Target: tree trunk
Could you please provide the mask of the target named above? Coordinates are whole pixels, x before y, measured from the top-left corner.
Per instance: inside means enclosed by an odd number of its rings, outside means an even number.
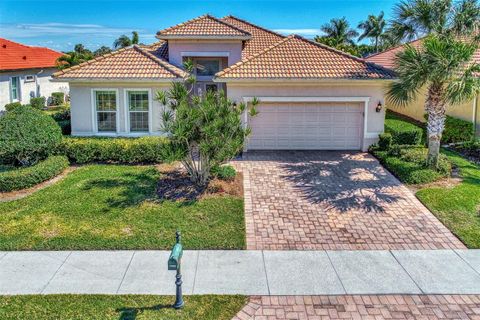
[[[428,141],[428,151],[427,164],[433,168],[437,168],[440,149],[440,145],[445,123],[445,103],[442,98],[442,87],[433,85],[429,88],[425,106],[425,108],[428,115],[427,125]]]

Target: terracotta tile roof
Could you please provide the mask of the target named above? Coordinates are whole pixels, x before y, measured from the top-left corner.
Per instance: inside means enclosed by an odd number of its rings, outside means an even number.
[[[252,38],[246,41],[243,48],[242,53],[242,58],[246,58],[259,52],[282,40],[285,36],[279,34],[246,21],[230,15],[221,19],[221,20],[226,22],[239,28],[246,31],[252,35]]]
[[[160,40],[160,41],[151,45],[140,45],[142,48],[151,53],[157,57],[163,59],[168,60],[168,42],[163,40]]]
[[[58,58],[64,54],[61,53],[48,48],[29,46],[18,43],[2,38],[0,38],[0,70],[13,70],[37,68],[55,67]]]
[[[396,54],[402,51],[404,47],[404,45],[400,45],[389,49],[383,52],[377,53],[369,56],[365,58],[366,61],[374,63],[382,66],[386,68],[393,69],[394,65],[394,61]],[[421,39],[410,42],[410,46],[411,45],[417,48],[421,45]]]
[[[199,17],[163,30],[158,32],[157,33],[157,38],[161,39],[182,38],[232,38],[247,39],[251,37],[249,33],[212,16],[208,15],[204,15]]]
[[[374,63],[382,66],[386,68],[393,69],[395,66],[395,59],[396,55],[404,49],[405,45],[404,44],[389,49],[383,52],[377,53],[369,56],[365,58],[366,61]],[[420,47],[422,43],[422,38],[413,41],[408,44],[416,48]],[[473,58],[473,62],[480,63],[480,48],[475,53]]]
[[[103,55],[73,67],[55,73],[54,77],[60,79],[120,79],[167,79],[171,80],[177,78],[185,76],[185,72],[179,68],[172,65],[163,59],[146,49],[136,45],[121,49],[108,54]]]
[[[296,35],[291,35],[257,54],[249,57],[231,66],[216,74],[216,79],[334,79],[392,79],[395,77],[392,71],[372,63],[368,63],[361,59],[350,55],[341,51],[319,44]]]

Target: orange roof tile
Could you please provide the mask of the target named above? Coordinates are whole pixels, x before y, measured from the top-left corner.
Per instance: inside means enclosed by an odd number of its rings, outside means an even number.
[[[18,43],[2,38],[0,38],[0,70],[13,70],[37,68],[55,67],[57,59],[64,54],[61,53],[48,48],[29,46]]]
[[[243,48],[242,53],[242,58],[246,58],[263,50],[283,39],[285,36],[279,34],[246,21],[230,15],[223,18],[221,20],[226,22],[239,28],[246,31],[252,35],[252,38],[246,41]]]
[[[216,74],[217,79],[294,79],[394,79],[394,72],[372,63],[368,63],[361,59],[321,44],[308,40],[297,35],[291,35],[266,49],[231,66]]]
[[[161,39],[184,38],[229,38],[248,39],[252,36],[247,32],[212,16],[208,15],[204,15],[199,17],[163,30],[157,32],[157,38]]]
[[[366,61],[374,63],[382,66],[386,68],[393,69],[395,66],[395,59],[397,54],[404,50],[405,44],[404,44],[388,49],[385,51],[371,55],[365,58]],[[419,48],[421,46],[423,37],[421,38],[407,43],[415,48]],[[480,48],[475,53],[473,58],[473,62],[480,63]]]
[[[155,54],[155,46],[151,52],[146,48],[135,45],[134,46],[125,48],[106,54],[70,68],[55,73],[54,77],[60,79],[150,79],[173,79],[182,77],[186,75],[184,71],[177,67],[172,65],[165,60]]]

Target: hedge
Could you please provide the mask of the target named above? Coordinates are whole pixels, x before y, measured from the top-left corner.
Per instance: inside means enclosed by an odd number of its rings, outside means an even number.
[[[65,170],[70,165],[66,156],[51,156],[50,157],[31,166],[0,172],[0,192],[6,192],[24,189],[32,187],[42,182],[50,179],[56,176]]]
[[[122,138],[104,138],[90,137],[86,138],[72,137],[64,137],[59,148],[59,153],[67,156],[73,162],[80,164],[94,162],[108,162],[128,164],[143,163],[157,163],[162,162],[162,148],[168,143],[168,139],[161,137]]]
[[[445,128],[442,135],[442,143],[455,143],[467,141],[474,139],[474,126],[472,122],[467,121],[460,119],[447,116],[445,123]]]
[[[31,107],[35,108],[36,109],[43,109],[45,106],[46,98],[44,97],[35,97],[30,99],[30,103]]]
[[[55,106],[63,104],[65,100],[65,94],[62,92],[52,92],[51,97],[51,105],[53,105]]]
[[[417,145],[422,143],[423,129],[411,123],[398,119],[385,119],[385,132],[392,134],[392,143],[400,145]]]
[[[13,103],[9,103],[4,106],[6,112],[10,111],[14,110],[14,109],[19,107],[23,105],[19,102],[11,102]]]
[[[395,148],[390,151],[375,150],[372,152],[388,170],[403,182],[410,184],[419,184],[432,182],[449,175],[451,171],[451,164],[446,156],[440,154],[438,169],[434,170],[428,167],[426,163],[427,153],[428,149],[421,147],[407,147],[403,146],[402,148]]]

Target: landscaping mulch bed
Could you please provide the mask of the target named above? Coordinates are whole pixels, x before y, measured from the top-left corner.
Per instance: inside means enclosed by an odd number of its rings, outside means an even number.
[[[162,177],[158,183],[157,194],[161,200],[182,201],[193,201],[204,198],[215,196],[228,195],[242,197],[243,195],[243,178],[242,174],[237,172],[237,174],[234,180],[228,181],[221,180],[217,178],[212,179],[206,186],[198,186],[193,183],[187,173],[181,167],[164,165],[157,168],[162,173]]]

